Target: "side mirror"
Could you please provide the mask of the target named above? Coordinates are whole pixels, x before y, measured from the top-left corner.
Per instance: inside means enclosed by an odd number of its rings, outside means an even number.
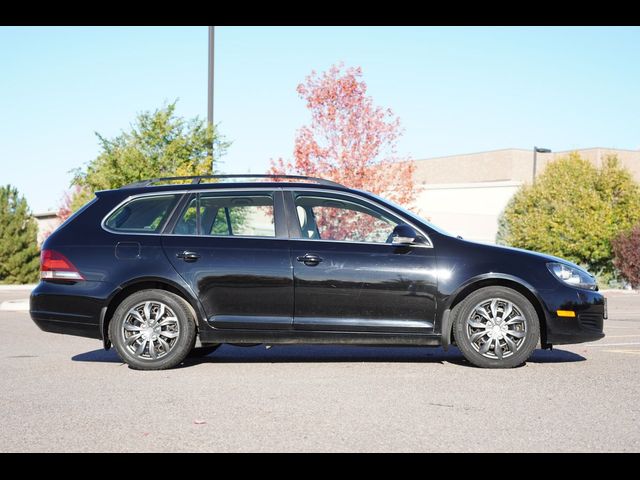
[[[397,245],[405,245],[403,246],[418,244],[424,242],[423,238],[409,225],[405,224],[398,224],[394,229],[391,236],[392,238],[392,244]]]

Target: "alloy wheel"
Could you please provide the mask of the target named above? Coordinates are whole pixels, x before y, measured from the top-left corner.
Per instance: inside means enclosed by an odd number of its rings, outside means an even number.
[[[178,318],[170,307],[160,301],[145,301],[128,310],[121,328],[126,347],[130,353],[143,360],[157,360],[167,355],[177,343],[180,333]]]
[[[483,356],[492,359],[501,359],[511,356],[521,348],[525,341],[527,333],[527,322],[521,311],[513,302],[499,298],[494,298],[483,301],[474,307],[467,319],[467,331],[472,347]]]

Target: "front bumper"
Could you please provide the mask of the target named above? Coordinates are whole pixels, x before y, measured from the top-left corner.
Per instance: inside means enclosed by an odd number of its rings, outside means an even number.
[[[606,298],[598,292],[580,290],[568,287],[545,293],[543,297],[547,309],[546,334],[546,344],[571,344],[587,342],[598,340],[604,337],[603,326],[606,316]],[[575,312],[576,317],[560,317],[555,313],[559,310],[567,310]]]

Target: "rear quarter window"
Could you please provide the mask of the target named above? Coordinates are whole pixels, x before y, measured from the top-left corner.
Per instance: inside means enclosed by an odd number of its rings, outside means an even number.
[[[104,224],[107,229],[118,232],[137,233],[159,233],[178,200],[179,195],[160,195],[156,196],[147,196],[133,199],[121,206],[107,217]]]

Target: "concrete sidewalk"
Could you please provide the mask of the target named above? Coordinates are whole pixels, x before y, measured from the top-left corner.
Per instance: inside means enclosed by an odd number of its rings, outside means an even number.
[[[0,294],[1,292],[10,291],[15,291],[26,290],[30,291],[38,285],[36,284],[24,284],[16,285],[10,284],[6,285],[4,284],[0,284]]]
[[[29,311],[29,297],[31,292],[36,285],[0,285],[0,311]]]

